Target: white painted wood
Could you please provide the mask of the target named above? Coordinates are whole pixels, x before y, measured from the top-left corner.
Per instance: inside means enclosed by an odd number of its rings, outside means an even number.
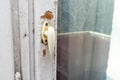
[[[119,63],[120,59],[120,0],[114,0],[116,2],[114,2],[115,4],[114,8],[113,23],[112,29],[111,42],[110,48],[109,59],[108,63],[107,76],[107,80],[120,80],[120,61]]]
[[[34,5],[33,7],[34,3],[34,0],[29,0],[28,5],[28,13],[29,11],[28,15],[28,19],[29,25],[28,23],[29,31],[29,45],[30,59],[30,80],[35,80],[35,53],[34,49],[35,51],[34,44],[34,7],[33,9]]]
[[[28,18],[28,0],[19,0],[19,20],[20,34],[21,48],[21,60],[22,72],[22,76],[23,80],[30,80],[30,62],[29,47],[29,38],[30,34],[29,33]]]
[[[11,16],[11,3],[10,5],[11,1],[9,0],[0,0],[0,80],[14,80],[14,65],[13,50],[12,35],[12,31]]]
[[[13,37],[13,43],[14,57],[14,74],[16,74],[16,72],[21,72],[21,49],[20,44],[21,46],[20,41],[20,34],[19,21],[19,16],[18,12],[19,14],[18,0],[11,0],[11,9],[12,13],[11,18],[12,16],[12,31],[13,35],[12,33]]]
[[[43,21],[40,17],[43,15],[44,15],[45,12],[49,10],[52,11],[52,12],[54,16],[53,20],[51,20],[49,21],[51,26],[55,26],[53,27],[57,28],[57,0],[34,0],[34,17],[35,23],[34,21],[35,25],[34,24],[35,28],[35,80],[56,80],[56,54],[55,56],[51,56],[48,51],[48,48],[48,47],[42,44],[41,41],[41,29],[44,19]],[[46,50],[46,55],[44,58],[43,55],[43,49],[46,49],[47,51]]]

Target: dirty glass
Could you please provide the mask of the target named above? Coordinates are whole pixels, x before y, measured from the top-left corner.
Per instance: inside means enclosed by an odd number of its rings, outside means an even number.
[[[110,36],[112,28],[113,13],[114,5],[114,0],[59,0],[58,13],[58,28],[57,47],[57,80],[106,80],[106,76],[107,76],[106,72],[108,60],[109,50],[110,40]]]
[[[113,8],[114,1],[112,0],[61,0],[59,1],[58,16],[58,31],[59,33],[64,32],[68,32],[85,31],[96,31],[101,33],[110,34],[111,32],[112,21],[113,15],[113,10],[114,6]]]

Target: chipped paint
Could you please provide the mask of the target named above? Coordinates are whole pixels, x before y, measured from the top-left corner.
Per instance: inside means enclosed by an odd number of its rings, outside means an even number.
[[[43,26],[44,22],[47,21],[49,25],[55,28],[57,32],[57,5],[53,4],[55,3],[53,2],[58,0],[34,0],[34,18],[35,22],[34,20],[35,25],[34,23],[35,27],[35,80],[53,80],[54,77],[54,80],[56,80],[56,56],[52,56],[49,54],[49,50],[48,45],[44,45],[43,42],[43,40],[41,40],[42,36]],[[41,53],[38,53],[39,52]],[[46,74],[48,75],[45,75]]]

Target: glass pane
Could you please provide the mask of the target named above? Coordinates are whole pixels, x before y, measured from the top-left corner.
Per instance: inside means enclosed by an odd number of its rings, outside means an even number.
[[[59,7],[58,11],[59,9],[58,16],[58,32],[68,32],[85,31],[95,31],[107,34],[110,34],[111,32],[112,21],[113,15],[113,7],[114,1],[112,0],[60,0],[59,3]]]
[[[112,26],[113,14],[114,4],[114,0],[59,0],[58,15],[58,32],[57,51],[57,80],[106,80],[106,72],[108,60],[109,49],[110,41],[110,37]]]

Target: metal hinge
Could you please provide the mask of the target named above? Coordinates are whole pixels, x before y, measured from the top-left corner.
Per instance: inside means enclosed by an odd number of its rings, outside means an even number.
[[[21,76],[20,72],[16,72],[15,75],[15,80],[21,80]]]

